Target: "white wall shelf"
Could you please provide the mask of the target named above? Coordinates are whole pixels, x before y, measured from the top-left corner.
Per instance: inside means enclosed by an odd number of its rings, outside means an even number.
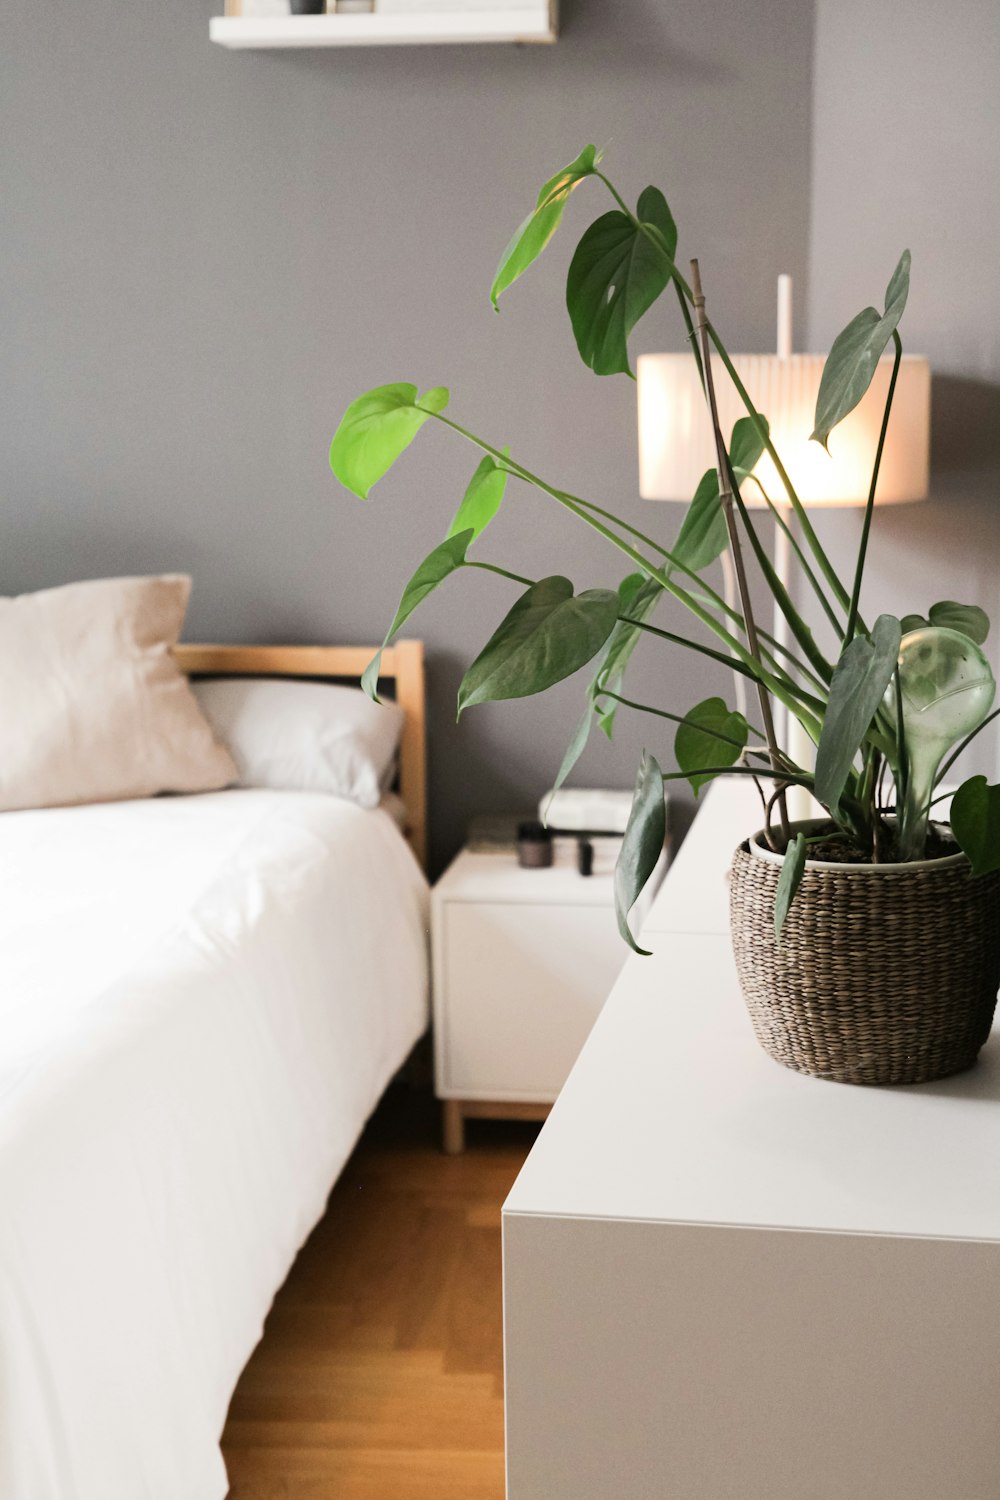
[[[232,49],[476,43],[555,43],[558,34],[556,0],[524,0],[523,5],[469,10],[430,10],[426,12],[345,14],[256,18],[227,15],[210,19],[210,41]]]

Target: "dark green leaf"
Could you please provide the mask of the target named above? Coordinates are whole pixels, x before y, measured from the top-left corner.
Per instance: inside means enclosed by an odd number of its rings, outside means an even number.
[[[580,758],[588,742],[591,728],[594,720],[594,706],[588,694],[587,703],[583,714],[576,727],[546,801],[544,816],[547,822],[548,807],[554,794],[560,789]]]
[[[630,373],[627,342],[631,330],[668,284],[671,275],[659,249],[627,215],[615,209],[595,221],[585,233],[574,254],[567,279],[567,305],[582,361],[598,374]],[[664,197],[656,188],[647,188],[639,199],[638,218],[658,229],[668,246],[676,244],[676,228]]]
[[[714,778],[710,775],[700,774],[706,769],[735,764],[748,741],[748,724],[741,713],[728,710],[723,698],[711,697],[692,708],[678,727],[675,735],[674,750],[678,766],[687,775],[696,796],[702,785]]]
[[[766,448],[766,444],[752,418],[748,416],[738,419],[734,425],[730,447],[730,459],[739,479],[752,472]],[[768,432],[768,424],[765,418],[763,422],[764,430]]]
[[[663,778],[659,765],[653,756],[644,750],[642,755],[631,810],[616,866],[614,884],[616,916],[621,936],[636,953],[649,957],[649,951],[639,947],[631,933],[627,917],[654,870],[662,854],[666,832]]]
[[[570,580],[554,575],[532,585],[515,604],[463,678],[459,691],[459,713],[476,703],[521,697],[541,692],[578,670],[595,656],[612,631],[617,617],[618,597],[616,591],[596,589],[575,596]]]
[[[434,388],[418,399],[417,386],[407,383],[397,383],[373,389],[352,402],[343,417],[331,444],[330,464],[334,473],[344,486],[362,499],[367,499],[370,489],[388,470],[405,449],[428,418],[444,409],[448,405],[449,393],[444,387]]]
[[[985,775],[971,777],[963,783],[953,797],[951,807],[951,827],[957,841],[970,860],[973,874],[980,875],[1000,869],[1000,785],[988,785]]]
[[[457,535],[467,529],[472,529],[474,541],[480,535],[499,510],[504,494],[509,471],[497,464],[491,456],[486,455],[477,467],[448,531],[448,538]],[[503,456],[507,456],[509,450],[505,449]]]
[[[789,844],[782,863],[776,891],[774,919],[775,939],[780,939],[782,929],[792,902],[800,886],[806,863],[806,846],[804,833],[799,832]]]
[[[600,690],[619,691],[627,667],[642,634],[641,628],[620,618],[616,623],[589,690],[590,695],[595,701],[595,712],[602,731],[611,740],[618,705],[613,699],[601,700]],[[662,584],[646,575],[637,573],[628,576],[619,587],[619,615],[646,622],[663,593]]]
[[[546,182],[540,191],[533,211],[520,225],[503,253],[491,290],[491,299],[496,309],[499,297],[541,254],[558,227],[571,192],[583,178],[593,174],[603,154],[589,144],[573,162]]]
[[[844,650],[834,670],[816,756],[815,795],[832,812],[838,805],[857,753],[866,735],[896,668],[901,634],[900,620],[888,615],[880,615],[875,624],[871,638],[857,636]]]
[[[917,614],[908,614],[903,617],[901,621],[901,629],[903,636],[915,630],[923,628],[929,624],[929,620]]]
[[[716,469],[711,469],[704,474],[688,507],[672,551],[675,558],[693,571],[700,571],[712,563],[725,551],[728,544],[728,531],[722,506]]]
[[[377,687],[383,651],[416,608],[441,582],[464,563],[466,553],[475,533],[469,529],[457,535],[450,537],[436,547],[421,563],[404,588],[398,608],[380,649],[366,668],[361,680],[361,686],[372,700],[378,702]]]
[[[932,606],[929,612],[929,623],[937,627],[950,628],[964,635],[978,645],[982,645],[987,639],[990,628],[989,618],[982,609],[974,605],[964,605],[951,601],[943,601]]]
[[[884,311],[881,318],[874,307],[867,307],[853,319],[834,341],[825,365],[817,398],[813,438],[826,447],[832,429],[857,406],[869,388],[878,362],[895,330],[905,307],[909,287],[910,251],[904,251],[887,288]]]

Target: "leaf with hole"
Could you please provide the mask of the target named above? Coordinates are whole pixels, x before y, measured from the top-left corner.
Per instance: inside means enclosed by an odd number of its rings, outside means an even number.
[[[491,290],[492,304],[497,309],[499,296],[530,267],[546,247],[560,224],[566,204],[574,188],[586,177],[594,174],[603,154],[593,145],[588,145],[573,162],[549,179],[540,190],[535,207],[518,228],[503,253]]]
[[[384,475],[410,443],[427,420],[447,407],[449,394],[446,388],[437,386],[418,398],[418,387],[408,383],[397,383],[375,388],[350,403],[333,438],[330,451],[330,466],[342,484],[360,498],[367,499],[371,488]]]
[[[477,467],[448,531],[447,536],[452,537],[468,529],[472,529],[472,540],[477,539],[499,510],[504,496],[509,471],[496,462],[490,455],[486,455]],[[503,449],[504,457],[508,457],[509,449]]]
[[[636,953],[649,957],[649,951],[639,947],[632,934],[628,922],[629,914],[652,874],[661,856],[666,836],[666,823],[663,776],[656,759],[643,750],[630,813],[615,869],[614,886],[616,916],[621,936]]]
[[[591,660],[608,639],[617,618],[618,594],[614,590],[594,589],[575,596],[570,579],[553,575],[534,584],[520,597],[464,676],[458,694],[458,713],[475,704],[537,694],[567,677]]]
[[[650,187],[641,194],[637,207],[638,223],[620,210],[613,210],[597,219],[584,234],[572,258],[567,279],[566,301],[579,351],[584,363],[598,374],[630,373],[627,342],[632,329],[669,283],[670,271],[659,247],[642,227],[645,223],[657,231],[672,259],[678,233],[666,201],[658,189]]]
[[[869,388],[879,360],[896,329],[905,307],[909,289],[910,255],[909,250],[903,252],[887,288],[884,313],[880,316],[874,307],[867,307],[853,319],[834,341],[824,367],[817,398],[814,430],[811,437],[827,448],[830,433],[860,402]]]
[[[776,889],[774,919],[775,939],[779,939],[792,902],[800,886],[805,867],[807,850],[804,833],[798,832],[787,847],[780,871]]]
[[[844,650],[833,672],[825,715],[816,755],[815,797],[832,811],[838,806],[854,761],[896,669],[901,635],[900,620],[886,614],[877,619],[870,638],[858,635]]]
[[[1000,785],[989,785],[985,776],[979,775],[969,779],[962,784],[952,798],[950,817],[952,832],[970,861],[973,875],[981,875],[1000,869]]]
[[[714,779],[714,770],[721,766],[727,767],[736,763],[747,743],[749,732],[747,722],[741,713],[729,710],[721,697],[710,697],[692,708],[678,727],[675,735],[674,752],[679,768],[686,774],[696,797],[702,785]],[[713,774],[702,774],[709,768],[713,768]]]
[[[472,529],[467,530],[442,542],[423,560],[405,586],[398,608],[381,647],[366,668],[361,679],[361,686],[373,701],[378,702],[377,687],[383,651],[416,608],[446,578],[464,564],[466,552],[474,536]]]

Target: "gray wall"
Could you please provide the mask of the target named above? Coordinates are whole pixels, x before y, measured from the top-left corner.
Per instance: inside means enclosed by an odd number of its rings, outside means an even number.
[[[806,283],[813,8],[799,0],[705,0],[693,7],[652,0],[563,0],[564,36],[556,48],[448,48],[231,55],[207,42],[211,0],[94,0],[74,6],[0,0],[3,382],[1,587],[8,593],[129,570],[190,569],[196,580],[188,636],[236,640],[368,640],[381,634],[408,570],[442,533],[471,471],[475,455],[441,433],[427,433],[367,507],[340,490],[327,469],[327,444],[345,403],[365,387],[397,378],[453,386],[455,414],[547,474],[672,535],[680,517],[636,500],[633,387],[624,379],[599,381],[579,365],[562,305],[562,281],[575,234],[607,204],[596,189],[572,206],[569,232],[494,318],[486,295],[499,252],[544,178],[591,140],[610,142],[609,171],[632,196],[651,180],[664,186],[682,229],[682,254],[700,254],[713,313],[734,347],[771,347],[775,273],[788,269]],[[413,622],[430,648],[432,813],[436,860],[453,850],[471,813],[531,805],[551,779],[579,710],[582,680],[545,699],[473,710],[456,729],[452,710],[459,673],[511,600],[504,582],[480,574],[459,579]],[[519,493],[484,554],[528,574],[565,570],[580,587],[617,580],[623,568],[542,501]],[[646,648],[632,687],[683,709],[728,681],[691,658]],[[644,740],[670,762],[670,738],[650,719],[622,725],[618,743],[591,752],[577,779],[628,786]],[[641,347],[681,347],[667,304],[644,331]]]
[[[817,0],[808,346],[825,351],[838,330],[863,306],[880,298],[900,252],[908,244],[913,256],[911,294],[901,332],[905,348],[929,356],[933,373],[931,498],[927,503],[878,512],[864,594],[874,608],[922,612],[938,598],[980,603],[995,621],[989,648],[996,671],[1000,630],[1000,284],[995,265],[1000,233],[1000,11],[995,0]],[[861,521],[857,513],[822,518],[842,575],[850,572]],[[998,738],[991,727],[969,755],[968,769],[996,776]]]

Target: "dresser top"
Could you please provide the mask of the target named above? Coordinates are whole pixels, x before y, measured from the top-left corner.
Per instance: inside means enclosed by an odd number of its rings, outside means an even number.
[[[760,805],[750,785],[732,780],[713,787],[642,928],[653,958],[630,958],[504,1207],[509,1213],[1000,1241],[1000,1036],[995,1032],[975,1069],[957,1077],[913,1088],[869,1089],[820,1081],[786,1070],[766,1056],[755,1041],[740,993],[729,945],[725,874],[733,848],[760,822]]]

